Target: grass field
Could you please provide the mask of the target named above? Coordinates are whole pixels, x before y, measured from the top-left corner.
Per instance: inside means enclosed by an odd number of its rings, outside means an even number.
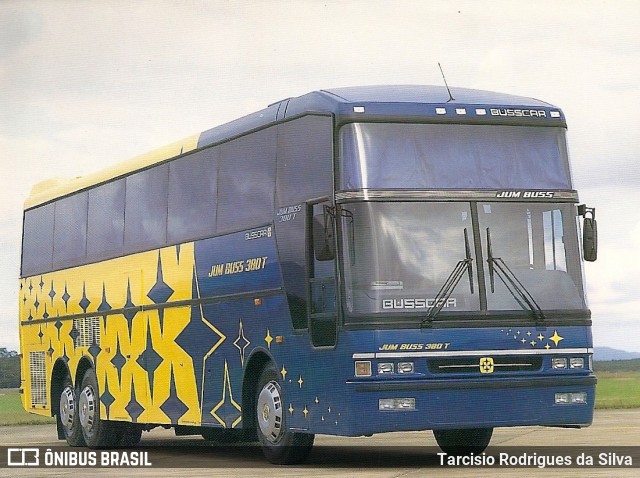
[[[17,390],[7,389],[2,389],[0,392],[0,425],[37,424],[54,424],[56,419],[49,417],[44,417],[37,415],[28,413],[23,409],[19,394]]]
[[[640,408],[640,371],[622,371],[620,372],[596,372],[598,382],[596,392],[596,408],[601,409],[624,408]]]
[[[621,371],[617,372],[607,371],[596,371],[598,381],[596,395],[596,409],[613,409],[640,408],[640,371]],[[37,424],[55,424],[55,419],[27,413],[23,408],[17,390],[5,389],[0,391],[0,425]]]

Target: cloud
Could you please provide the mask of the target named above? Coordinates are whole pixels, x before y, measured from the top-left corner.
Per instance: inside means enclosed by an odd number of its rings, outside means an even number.
[[[568,118],[573,174],[582,201],[597,207],[601,245],[599,262],[586,265],[596,341],[624,338],[620,323],[632,330],[639,328],[632,318],[640,292],[635,285],[640,233],[635,204],[640,203],[640,85],[640,36],[637,32],[640,3],[633,1],[429,1],[281,1],[247,2],[151,1],[49,2],[8,0],[0,4],[0,169],[7,180],[0,192],[0,233],[4,270],[0,271],[0,323],[13,335],[16,305],[7,290],[15,290],[22,203],[34,183],[50,177],[84,174],[262,108],[279,99],[326,87],[392,83],[443,84],[437,62],[443,65],[449,84],[535,97],[561,106]]]

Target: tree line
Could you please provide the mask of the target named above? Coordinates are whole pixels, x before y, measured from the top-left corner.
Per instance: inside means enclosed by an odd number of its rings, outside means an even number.
[[[5,347],[0,347],[0,389],[5,388],[19,388],[20,384],[20,361],[17,351],[9,350]]]

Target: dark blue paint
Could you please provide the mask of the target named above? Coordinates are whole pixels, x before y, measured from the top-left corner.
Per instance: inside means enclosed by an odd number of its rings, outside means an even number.
[[[368,86],[337,88],[311,92],[301,96],[280,101],[264,109],[233,121],[213,128],[202,133],[198,142],[199,148],[229,140],[255,130],[298,115],[313,113],[334,114],[338,124],[350,121],[365,121],[372,118],[394,116],[398,117],[422,119],[430,118],[435,121],[478,122],[507,123],[517,120],[521,123],[565,126],[564,115],[560,109],[549,104],[535,99],[486,91],[454,87],[451,90],[455,100],[450,101],[446,88],[442,86],[416,85],[388,85],[386,86]],[[545,119],[535,118],[506,118],[487,116],[477,117],[471,113],[476,108],[499,108],[501,107],[545,110],[547,116]],[[455,108],[469,108],[468,114],[464,117],[456,114]],[[361,106],[365,108],[365,114],[354,113],[353,106]],[[436,114],[435,107],[443,107],[447,109],[447,115]],[[559,118],[550,118],[551,110],[559,112]]]

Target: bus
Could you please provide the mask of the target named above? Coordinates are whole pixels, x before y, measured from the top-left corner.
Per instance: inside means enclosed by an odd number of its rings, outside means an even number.
[[[281,464],[302,463],[311,451],[315,435],[366,436],[386,432],[432,430],[438,445],[447,453],[480,452],[488,446],[495,427],[529,426],[584,427],[592,423],[596,381],[592,365],[591,314],[586,302],[582,263],[597,259],[595,210],[579,203],[573,184],[567,150],[565,116],[560,108],[535,99],[470,89],[410,85],[351,87],[322,90],[279,101],[260,111],[96,173],[69,180],[50,180],[35,186],[25,203],[19,301],[23,406],[31,413],[56,417],[58,437],[72,446],[128,447],[137,445],[143,432],[157,426],[174,427],[176,435],[200,435],[212,441],[257,440],[269,462]]]

